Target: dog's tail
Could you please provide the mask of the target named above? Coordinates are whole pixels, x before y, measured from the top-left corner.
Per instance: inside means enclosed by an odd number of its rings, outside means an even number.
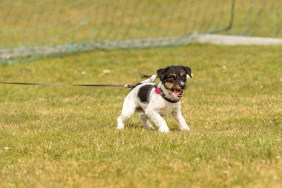
[[[154,79],[155,81],[156,75],[152,75],[151,77],[134,85],[125,85],[126,88],[130,88],[133,89],[137,86],[144,83],[153,83]]]
[[[157,75],[152,75],[151,77],[139,83],[151,83],[155,80],[156,76]]]

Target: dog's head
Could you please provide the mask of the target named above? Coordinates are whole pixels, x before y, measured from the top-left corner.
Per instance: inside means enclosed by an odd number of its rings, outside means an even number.
[[[169,67],[161,69],[158,70],[157,73],[162,83],[166,89],[170,91],[171,95],[176,99],[180,99],[182,96],[184,89],[186,89],[186,82],[187,78],[192,78],[191,71],[192,70],[188,67],[182,66],[169,66]]]

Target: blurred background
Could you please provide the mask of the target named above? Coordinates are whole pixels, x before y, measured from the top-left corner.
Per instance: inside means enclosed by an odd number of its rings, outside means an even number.
[[[44,57],[97,49],[129,48],[149,48],[163,46],[170,46],[185,45],[192,42],[189,37],[193,34],[222,34],[231,35],[281,38],[282,17],[281,15],[282,5],[281,1],[271,0],[157,0],[133,0],[129,1],[123,0],[45,0],[41,1],[31,0],[2,0],[0,3],[0,61],[4,62],[25,61]]]

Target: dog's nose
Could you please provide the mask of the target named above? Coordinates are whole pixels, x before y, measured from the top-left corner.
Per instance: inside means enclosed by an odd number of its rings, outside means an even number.
[[[186,88],[185,87],[185,82],[181,81],[180,82],[179,84],[182,89]]]

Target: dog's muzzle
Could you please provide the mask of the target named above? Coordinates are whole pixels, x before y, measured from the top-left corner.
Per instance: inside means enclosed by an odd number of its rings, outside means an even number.
[[[186,87],[186,86],[185,82],[181,81],[180,81],[175,84],[174,85],[171,90],[172,92],[173,97],[177,98],[181,98],[183,96],[183,92]]]

